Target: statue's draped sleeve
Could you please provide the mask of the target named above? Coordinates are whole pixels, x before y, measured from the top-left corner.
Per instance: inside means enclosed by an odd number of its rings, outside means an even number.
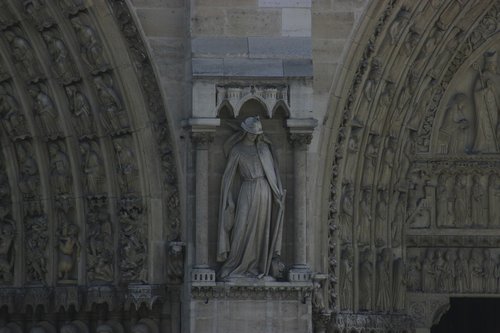
[[[233,199],[231,190],[237,168],[239,161],[239,154],[237,150],[233,148],[230,153],[224,174],[223,175],[221,185],[221,196],[219,214],[218,238],[217,261],[224,261],[227,259],[227,255],[230,250],[230,234],[234,224],[235,214],[235,204]]]

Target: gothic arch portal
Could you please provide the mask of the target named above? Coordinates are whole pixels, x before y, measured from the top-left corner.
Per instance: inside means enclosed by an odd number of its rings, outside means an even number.
[[[332,324],[340,329],[372,327],[378,331],[401,331],[413,328],[430,328],[436,310],[447,306],[449,297],[455,295],[475,296],[498,295],[496,270],[499,251],[496,198],[500,155],[498,141],[500,76],[496,71],[499,42],[500,5],[499,1],[405,1],[392,0],[371,2],[352,38],[353,42],[345,57],[346,62],[331,90],[330,110],[324,126],[332,129],[324,147],[330,157],[326,170],[332,186],[328,190],[327,210],[330,287],[330,305],[337,314]]]
[[[38,327],[48,332],[41,323],[50,320],[52,327],[58,323],[46,318],[47,313],[62,312],[61,321],[80,319],[73,330],[93,330],[99,325],[108,325],[107,331],[121,331],[121,325],[142,325],[155,333],[166,304],[171,302],[176,287],[167,289],[165,284],[178,285],[182,278],[183,245],[178,177],[178,159],[165,106],[147,50],[125,1],[97,1],[75,0],[48,1],[32,0],[25,1],[3,0],[0,4],[0,154],[0,224],[1,231],[0,305],[8,308],[2,313],[14,322],[19,320],[22,331]],[[130,311],[130,318],[121,323],[111,320],[122,311]],[[95,319],[79,318],[77,313],[96,312]],[[168,256],[166,264],[158,265]]]

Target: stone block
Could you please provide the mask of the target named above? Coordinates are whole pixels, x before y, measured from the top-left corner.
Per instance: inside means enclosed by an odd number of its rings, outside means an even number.
[[[337,66],[336,64],[331,64],[315,63],[314,70],[314,79],[313,84],[315,93],[321,93],[329,91],[333,81],[333,77],[336,70]]]
[[[283,69],[285,77],[313,77],[313,69],[312,60],[308,59],[287,59],[283,61]]]
[[[248,42],[247,38],[242,37],[238,38],[224,37],[200,37],[194,38],[191,42],[192,52],[194,56],[248,56]]]
[[[349,37],[353,28],[355,20],[354,13],[352,12],[315,12],[312,16],[312,32],[315,38],[336,39],[345,39]]]
[[[141,25],[146,36],[151,37],[180,37],[186,35],[185,21],[186,17],[186,13],[183,8],[177,9],[142,8],[141,8],[136,11]]]
[[[193,76],[219,76],[223,75],[223,59],[219,59],[215,58],[211,59],[207,59],[193,58],[192,61],[192,72]]]
[[[153,55],[158,59],[162,59],[166,58],[173,59],[184,59],[186,43],[186,40],[183,38],[149,38],[148,42],[152,50]]]
[[[224,29],[225,15],[223,11],[218,8],[208,7],[198,7],[193,9],[194,14],[191,19],[191,32],[193,36],[209,36],[224,35]]]
[[[244,77],[252,77],[256,76],[269,77],[283,77],[283,64],[282,60],[278,59],[230,59],[224,59],[224,76],[233,77],[237,76]]]
[[[224,32],[226,36],[280,36],[282,24],[281,21],[281,10],[269,9],[240,9],[232,8],[226,10],[227,14]]]
[[[172,8],[178,8],[185,7],[186,3],[185,0],[131,0],[133,6],[138,7],[142,7],[151,8],[155,7]]]
[[[310,8],[311,6],[312,1],[310,0],[259,0],[258,3],[259,7],[263,7],[263,8],[267,7],[282,8]]]
[[[332,4],[332,9],[335,11],[352,11],[359,10],[365,7],[366,5],[369,1],[365,0],[331,0]]]
[[[250,58],[311,58],[312,52],[312,43],[310,38],[306,37],[249,37],[248,40]]]
[[[282,11],[282,36],[311,36],[311,13],[310,9],[306,8],[284,8]]]
[[[313,39],[312,43],[313,47],[313,56],[314,62],[329,63],[338,63],[342,58],[342,54],[346,45],[346,40],[341,39],[337,40],[327,39]]]
[[[232,1],[224,0],[194,0],[194,7],[206,6],[211,7],[256,7],[257,5],[257,0],[230,0]]]

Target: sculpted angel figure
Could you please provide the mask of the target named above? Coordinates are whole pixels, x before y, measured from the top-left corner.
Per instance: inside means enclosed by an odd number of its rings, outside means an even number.
[[[222,177],[218,238],[217,261],[224,262],[219,272],[219,278],[226,280],[237,278],[258,278],[269,277],[272,259],[280,256],[284,210],[285,191],[282,186],[274,153],[271,148],[271,144],[263,134],[262,125],[259,117],[248,117],[241,124],[243,131],[236,134],[227,141],[226,146],[230,151],[225,171]],[[236,176],[240,176],[241,184],[235,201],[233,198],[233,187],[237,187]]]

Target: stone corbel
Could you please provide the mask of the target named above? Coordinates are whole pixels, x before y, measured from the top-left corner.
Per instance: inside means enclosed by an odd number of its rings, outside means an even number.
[[[313,132],[318,123],[316,119],[310,118],[301,119],[293,118],[285,121],[289,132],[289,140],[294,149],[294,224],[295,248],[294,259],[294,263],[289,272],[289,281],[294,282],[307,281],[311,281],[311,271],[307,261],[306,245],[307,241],[307,233],[306,196],[307,188],[306,184],[307,170],[307,146],[311,143]]]
[[[215,284],[215,271],[209,267],[208,256],[208,173],[208,150],[210,145],[214,139],[216,130],[220,123],[220,119],[214,118],[190,118],[186,124],[189,129],[192,142],[196,153],[195,162],[195,197],[195,253],[194,266],[191,271],[191,281],[195,284]]]

